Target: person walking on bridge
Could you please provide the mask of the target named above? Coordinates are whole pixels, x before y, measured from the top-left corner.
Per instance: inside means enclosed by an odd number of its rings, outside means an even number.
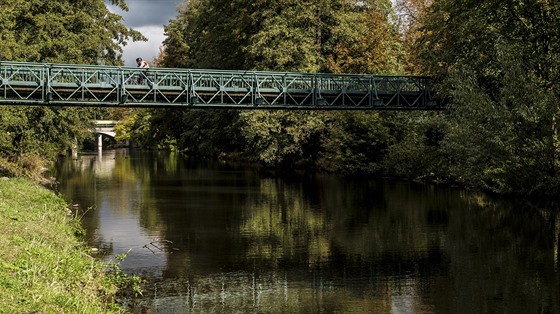
[[[149,68],[149,64],[146,60],[145,62],[141,57],[137,57],[139,58],[136,58],[136,62],[138,67],[143,68]]]
[[[143,68],[147,69],[149,68],[149,64],[146,60],[145,62],[141,57],[137,57],[136,60],[137,65],[139,68]],[[143,72],[139,74],[138,83],[138,84],[142,85],[144,83],[144,79],[146,78],[145,72],[144,74]]]

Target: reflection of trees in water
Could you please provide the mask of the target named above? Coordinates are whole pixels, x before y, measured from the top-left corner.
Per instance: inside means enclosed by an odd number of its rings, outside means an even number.
[[[390,313],[392,308],[405,308],[409,310],[419,307],[413,300],[404,305],[398,303],[405,301],[404,297],[392,297],[394,285],[381,282],[365,287],[361,294],[352,293],[340,282],[333,282],[322,279],[317,272],[308,273],[306,277],[296,272],[280,272],[270,271],[254,273],[241,271],[227,273],[211,274],[170,282],[157,282],[152,284],[144,294],[150,297],[136,305],[137,308],[149,307],[158,313],[184,312],[229,313],[313,313],[322,312],[331,313],[335,312],[348,313]],[[400,287],[400,296],[405,295],[404,290],[410,299],[416,298],[414,287]]]
[[[373,187],[369,182],[355,183],[333,182],[325,181],[306,192],[303,186],[291,186],[275,179],[262,179],[260,186],[260,195],[248,200],[240,229],[243,236],[249,238],[250,243],[247,256],[258,256],[278,264],[290,260],[312,267],[327,264],[335,257],[359,261],[374,261],[380,258],[399,259],[417,259],[428,258],[435,253],[441,255],[442,244],[445,240],[445,226],[448,218],[446,209],[442,209],[437,205],[443,201],[434,196],[418,203],[417,195],[403,195],[399,189]]]
[[[419,276],[427,275],[436,276],[446,274],[449,261],[443,248],[445,234],[444,229],[448,218],[446,209],[441,210],[436,206],[443,201],[436,197],[418,203],[416,195],[401,195],[402,189],[375,185],[370,182],[351,183],[325,180],[313,186],[299,185],[290,185],[279,179],[262,179],[260,186],[260,195],[248,200],[240,230],[241,234],[249,239],[247,258],[258,258],[270,262],[273,267],[286,270],[291,274],[294,269],[307,270],[307,274],[299,272],[297,281],[313,284],[309,288],[311,304],[318,305],[327,310],[342,310],[390,312],[392,307],[403,308],[407,311],[423,307],[421,299],[417,294],[416,285],[422,282]],[[305,294],[304,290],[295,289],[295,294]]]
[[[483,308],[510,311],[540,309],[556,311],[559,306],[557,298],[559,277],[557,270],[557,219],[547,211],[515,202],[492,201],[480,194],[425,187],[416,192],[414,186],[390,183],[374,188],[365,183],[334,184],[330,188],[328,182],[316,187],[319,207],[312,206],[308,196],[298,187],[288,186],[270,179],[261,183],[261,196],[250,201],[241,229],[242,233],[251,238],[247,256],[258,256],[281,268],[291,262],[301,266],[307,262],[309,269],[319,269],[324,277],[335,281],[344,276],[335,274],[344,270],[346,278],[381,278],[394,277],[405,282],[410,279],[421,287],[426,299],[452,311],[458,307],[477,312]],[[347,291],[357,291],[354,286]],[[367,274],[368,267],[372,274]]]
[[[236,169],[202,168],[172,159],[117,158],[113,175],[105,181],[94,175],[95,162],[78,165],[65,165],[68,178],[61,191],[66,197],[80,196],[79,205],[94,203],[97,194],[82,192],[95,190],[97,184],[111,184],[117,211],[127,208],[139,214],[143,228],[172,242],[179,251],[165,252],[167,260],[164,278],[154,284],[164,298],[153,301],[162,307],[179,303],[208,312],[219,310],[270,312],[294,311],[313,312],[343,312],[361,309],[388,313],[396,308],[432,312],[510,312],[560,312],[558,258],[560,219],[558,213],[527,202],[495,200],[480,194],[456,191],[436,187],[378,181],[348,180],[327,177],[287,179],[283,178],[264,178],[253,172]],[[87,219],[91,231],[99,223],[95,215]]]
[[[99,152],[82,153],[78,159],[65,158],[60,160],[54,171],[57,178],[60,182],[57,189],[70,203],[77,204],[75,215],[83,217],[82,223],[88,231],[87,236],[88,244],[100,249],[99,257],[109,256],[113,253],[114,245],[111,238],[105,239],[103,234],[99,234],[101,215],[113,214],[122,217],[126,217],[133,213],[139,213],[141,218],[139,223],[145,228],[158,232],[161,223],[157,209],[150,200],[149,189],[145,189],[150,183],[150,174],[146,167],[138,167],[130,157],[129,149],[118,149]],[[103,211],[97,206],[104,206]]]
[[[241,234],[248,239],[249,243],[247,254],[249,258],[256,256],[264,260],[268,260],[277,265],[281,260],[296,260],[303,265],[327,262],[330,254],[329,236],[329,228],[327,220],[321,211],[312,209],[301,189],[294,188],[284,183],[280,180],[267,178],[260,180],[259,195],[248,200],[243,211],[243,221],[240,227]]]

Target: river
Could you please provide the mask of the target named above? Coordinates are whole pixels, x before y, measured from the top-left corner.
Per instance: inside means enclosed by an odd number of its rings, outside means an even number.
[[[99,258],[114,260],[117,254],[128,254],[121,266],[125,272],[142,276],[147,280],[143,297],[127,304],[132,313],[496,313],[560,313],[559,237],[560,215],[555,206],[522,200],[502,199],[481,193],[446,187],[384,180],[350,179],[329,175],[286,174],[226,163],[193,161],[177,154],[149,152],[136,152],[123,149],[82,155],[77,159],[61,159],[52,172],[59,181],[58,190],[75,208],[86,230],[88,244],[97,249]]]

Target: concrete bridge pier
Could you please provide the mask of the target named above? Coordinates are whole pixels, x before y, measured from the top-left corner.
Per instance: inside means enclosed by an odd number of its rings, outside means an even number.
[[[102,149],[103,143],[102,139],[102,135],[101,133],[97,133],[96,136],[97,148],[100,152]]]

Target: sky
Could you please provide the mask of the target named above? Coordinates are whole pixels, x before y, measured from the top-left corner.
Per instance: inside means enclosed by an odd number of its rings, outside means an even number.
[[[154,59],[159,53],[159,49],[164,39],[165,39],[163,26],[169,24],[169,20],[174,18],[178,15],[177,6],[185,0],[126,0],[129,11],[125,12],[119,8],[111,5],[109,0],[105,0],[106,4],[110,11],[121,15],[124,19],[123,24],[136,30],[141,32],[144,36],[148,38],[148,42],[129,42],[123,49],[123,59],[126,66],[136,66],[135,59],[140,57],[147,61]]]

